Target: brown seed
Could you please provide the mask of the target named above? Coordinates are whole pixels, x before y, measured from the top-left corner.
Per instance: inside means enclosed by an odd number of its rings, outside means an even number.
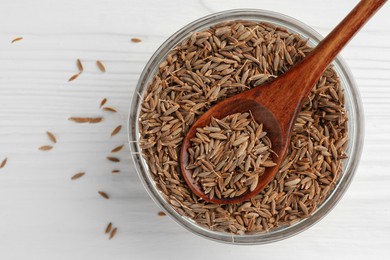
[[[165,213],[161,211],[159,211],[158,214],[158,216],[166,216],[166,213]]]
[[[75,180],[80,178],[85,175],[85,172],[81,172],[77,173],[71,177],[71,180]]]
[[[77,68],[78,68],[80,73],[82,73],[84,69],[80,59],[77,59],[76,65],[77,63]]]
[[[5,166],[7,162],[7,158],[5,158],[0,165],[0,169],[4,167]]]
[[[104,65],[101,61],[97,60],[99,61],[96,61],[96,64],[100,71],[102,72],[106,72],[106,69]]]
[[[47,130],[47,134],[50,140],[54,143],[58,142],[57,141],[55,136],[52,132],[48,131]]]
[[[118,229],[117,228],[116,226],[111,232],[109,238],[110,241],[116,234]]]
[[[113,174],[118,173],[121,171],[116,169],[114,170],[112,170],[112,172]]]
[[[111,233],[110,232],[112,227],[112,223],[110,222],[107,226],[105,230],[105,234]]]
[[[18,38],[14,38],[11,42],[12,43],[22,40],[23,40],[23,37],[16,37]]]
[[[131,38],[131,42],[136,43],[138,43],[142,41],[140,38]]]
[[[124,145],[119,145],[121,146],[118,146],[112,149],[111,152],[111,153],[115,153],[121,151],[123,149]]]
[[[106,157],[107,159],[113,162],[120,162],[120,159],[116,157],[113,157],[110,156]]]
[[[102,191],[98,191],[98,192],[103,198],[108,199],[109,199],[109,196],[107,195],[108,194]]]
[[[106,98],[102,99],[102,101],[100,103],[99,109],[100,108],[107,102],[107,98]]]
[[[301,201],[298,202],[300,207],[304,213],[306,215],[310,214],[309,213],[307,208],[305,204]]]
[[[122,125],[118,125],[111,133],[111,136],[113,136],[119,133],[122,127]]]
[[[80,75],[80,71],[79,73],[72,75],[68,80],[69,82],[74,80]]]
[[[52,149],[54,147],[50,145],[45,145],[38,148],[38,149],[42,151],[48,151]]]
[[[117,110],[111,107],[103,107],[103,110],[106,111],[113,112],[117,112]]]
[[[103,121],[103,118],[101,117],[97,117],[93,118],[89,117],[72,117],[68,118],[68,120],[73,121],[77,123],[98,123]]]

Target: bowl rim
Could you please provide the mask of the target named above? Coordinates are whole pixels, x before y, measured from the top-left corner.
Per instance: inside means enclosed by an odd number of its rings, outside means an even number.
[[[191,232],[208,239],[229,244],[265,244],[285,239],[298,234],[316,224],[336,206],[348,188],[355,174],[361,156],[364,136],[364,120],[362,103],[356,82],[350,70],[341,56],[337,56],[333,63],[335,69],[339,77],[345,93],[346,103],[346,108],[348,112],[349,144],[347,149],[350,153],[349,157],[344,163],[344,170],[336,186],[325,201],[318,207],[312,215],[286,228],[277,228],[269,232],[259,233],[251,235],[239,235],[212,231],[197,224],[192,220],[181,215],[177,212],[165,201],[150,175],[144,160],[141,155],[141,150],[137,142],[139,136],[138,127],[138,121],[143,93],[154,74],[158,66],[173,47],[193,31],[199,30],[227,20],[252,20],[269,22],[286,28],[291,32],[307,35],[310,39],[308,43],[315,44],[324,38],[319,33],[309,26],[295,18],[276,12],[258,9],[232,9],[208,15],[193,21],[180,29],[172,35],[156,50],[143,69],[134,92],[129,111],[127,126],[130,150],[137,173],[142,183],[149,195],[154,201],[159,206],[177,223]],[[351,118],[357,119],[352,121]]]

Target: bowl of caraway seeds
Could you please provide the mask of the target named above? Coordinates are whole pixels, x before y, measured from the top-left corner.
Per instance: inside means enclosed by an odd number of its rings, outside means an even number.
[[[152,56],[141,75],[131,104],[129,120],[129,140],[134,161],[140,178],[150,196],[172,219],[191,232],[209,239],[234,244],[263,244],[287,238],[308,228],[320,220],[335,206],[347,189],[357,168],[362,148],[363,134],[363,117],[361,103],[356,84],[348,68],[340,57],[329,66],[313,88],[295,122],[287,154],[274,179],[259,194],[244,202],[235,204],[215,204],[204,201],[191,192],[180,170],[179,153],[183,140],[192,124],[211,106],[231,96],[277,78],[307,55],[322,38],[316,31],[301,22],[281,14],[260,10],[233,10],[210,15],[195,21],[181,29],[169,38]],[[202,189],[210,196],[226,198],[236,196],[254,187],[264,168],[272,166],[272,145],[266,137],[273,129],[265,129],[260,122],[255,122],[249,111],[242,114],[231,115],[225,118],[211,120],[210,125],[198,129],[189,151],[191,168]]]

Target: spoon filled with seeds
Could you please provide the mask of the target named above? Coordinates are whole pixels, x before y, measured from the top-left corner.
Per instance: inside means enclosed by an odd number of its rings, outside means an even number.
[[[272,81],[226,99],[213,106],[202,115],[191,127],[183,141],[180,153],[180,166],[185,180],[193,192],[199,197],[206,201],[218,204],[227,204],[243,202],[258,194],[275,176],[286,153],[290,139],[293,125],[298,114],[309,93],[324,71],[342,49],[357,32],[387,0],[362,0],[326,38],[308,55],[287,72]]]

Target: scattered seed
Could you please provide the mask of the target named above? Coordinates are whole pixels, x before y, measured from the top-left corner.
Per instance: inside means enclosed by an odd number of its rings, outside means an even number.
[[[23,40],[23,37],[16,37],[18,38],[14,38],[11,42],[12,43]]]
[[[98,192],[103,198],[108,199],[109,199],[109,196],[107,195],[108,194],[102,191],[98,191]]]
[[[76,62],[78,70],[79,70],[79,73],[82,73],[84,70],[83,66],[80,59],[77,59],[77,62]]]
[[[121,171],[119,170],[115,169],[117,170],[112,170],[112,172],[113,174],[118,173]]]
[[[138,43],[142,41],[140,38],[131,38],[131,41],[134,43]]]
[[[103,121],[103,118],[101,117],[97,117],[93,118],[89,117],[72,117],[68,118],[68,120],[73,121],[77,123],[92,123],[90,124],[98,123]]]
[[[85,175],[85,172],[81,172],[77,173],[71,177],[71,180],[75,180],[80,178]]]
[[[100,103],[99,109],[100,108],[104,105],[105,105],[106,101],[107,103],[107,98],[106,98],[102,99],[102,101]]]
[[[119,133],[122,127],[122,125],[118,125],[111,133],[111,136],[113,136]]]
[[[68,80],[69,82],[74,80],[80,75],[80,71],[79,73],[72,75]]]
[[[4,167],[5,166],[7,162],[7,158],[5,158],[0,165],[0,169]]]
[[[111,152],[111,153],[115,153],[121,151],[123,149],[124,145],[119,145],[121,146],[118,146],[112,149]]]
[[[120,162],[120,159],[116,157],[113,157],[110,156],[106,157],[107,159],[113,162]]]
[[[54,147],[50,145],[45,145],[38,148],[38,149],[42,151],[48,151],[52,149]]]
[[[113,112],[117,112],[117,110],[111,107],[103,107],[103,110],[106,111]]]
[[[158,214],[158,216],[166,216],[166,213],[161,211],[159,211]]]
[[[118,229],[117,228],[116,226],[111,232],[109,238],[110,241],[116,234]]]
[[[101,61],[97,60],[99,61],[96,61],[96,64],[100,71],[102,72],[106,72],[106,69],[104,65]]]
[[[110,232],[112,227],[112,223],[110,222],[107,226],[105,230],[105,234],[111,233]]]
[[[58,142],[57,141],[55,136],[52,132],[48,131],[47,130],[47,134],[50,140],[54,143]]]

